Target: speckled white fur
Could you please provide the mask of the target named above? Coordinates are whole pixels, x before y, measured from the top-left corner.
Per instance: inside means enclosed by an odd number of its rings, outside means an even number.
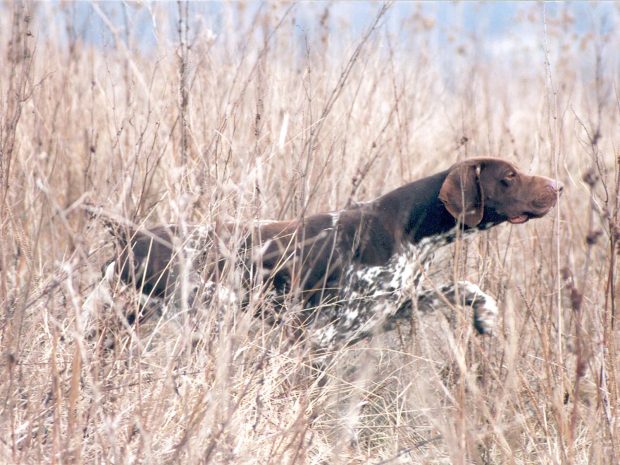
[[[417,244],[404,244],[402,250],[390,258],[385,266],[362,266],[358,264],[351,264],[344,272],[343,284],[338,299],[342,304],[329,312],[321,311],[313,340],[322,347],[328,347],[340,341],[347,341],[372,333],[388,318],[395,314],[405,302],[415,296],[424,271],[428,266],[435,250],[448,242],[449,235],[445,234],[423,239]]]

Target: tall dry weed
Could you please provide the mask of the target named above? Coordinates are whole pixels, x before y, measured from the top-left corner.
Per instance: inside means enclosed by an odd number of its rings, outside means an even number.
[[[348,22],[336,4],[218,4],[212,16],[193,3],[13,3],[1,5],[0,49],[5,65],[0,68],[0,338],[2,378],[0,385],[0,463],[176,463],[295,464],[299,463],[616,464],[620,460],[618,418],[620,404],[617,316],[620,170],[617,11],[592,6],[585,30],[568,5],[524,5],[512,41],[446,28],[431,9],[415,4],[405,16],[402,5],[369,5],[373,16]],[[265,297],[256,291],[245,313],[229,294],[205,309],[182,300],[159,316],[128,325],[125,317],[142,306],[134,291],[104,281],[101,268],[114,252],[105,228],[83,208],[88,202],[137,225],[174,221],[184,228],[233,221],[241,228],[259,219],[300,217],[369,198],[476,154],[501,156],[515,161],[527,170],[556,177],[566,184],[565,194],[550,217],[521,226],[501,226],[442,252],[428,279],[467,277],[498,297],[502,311],[501,331],[494,338],[475,337],[467,318],[418,317],[391,334],[335,352],[328,360],[316,360],[302,341],[293,341],[286,327],[272,327],[252,317]],[[232,260],[225,277],[234,294],[240,275]],[[141,18],[152,27],[139,29]]]

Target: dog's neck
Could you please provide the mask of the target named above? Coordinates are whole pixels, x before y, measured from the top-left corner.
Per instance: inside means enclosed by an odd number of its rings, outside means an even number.
[[[448,174],[447,170],[429,177],[406,184],[376,199],[374,207],[377,212],[390,222],[395,231],[402,231],[402,240],[415,244],[424,238],[433,235],[447,233],[456,227],[458,221],[448,212],[439,198],[440,189]]]
[[[449,172],[446,170],[434,175],[410,183],[400,187],[380,197],[374,201],[374,209],[390,224],[394,231],[398,231],[401,241],[416,244],[427,237],[442,235],[451,243],[459,233],[469,233],[488,228],[504,221],[492,213],[486,212],[480,224],[472,228],[460,224],[448,211],[439,197],[440,190]]]

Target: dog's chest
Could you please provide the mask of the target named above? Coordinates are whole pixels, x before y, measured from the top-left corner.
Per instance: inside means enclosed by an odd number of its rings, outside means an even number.
[[[399,308],[416,295],[424,275],[428,270],[435,250],[449,242],[448,237],[443,235],[425,239],[416,244],[407,244],[384,265],[378,266],[366,266],[356,263],[350,264],[344,271],[338,299],[340,304],[334,307],[332,312],[325,311],[314,341],[320,346],[328,346],[339,340],[346,340],[372,332],[375,326],[397,312]]]
[[[405,244],[400,252],[392,256],[385,265],[377,266],[366,266],[359,264],[353,263],[345,270],[341,294],[345,306],[349,306],[353,303],[370,303],[375,300],[390,303],[397,303],[404,298],[409,298],[418,286],[423,275],[428,269],[432,260],[434,252],[448,242],[448,238],[443,235],[426,238],[416,244]]]
[[[419,279],[421,273],[420,265],[429,261],[422,259],[421,251],[417,246],[407,245],[401,252],[391,257],[385,265],[377,266],[366,266],[354,263],[345,270],[340,295],[344,307],[357,307],[362,304],[367,305],[377,303],[397,303],[403,296],[407,289],[411,289]]]

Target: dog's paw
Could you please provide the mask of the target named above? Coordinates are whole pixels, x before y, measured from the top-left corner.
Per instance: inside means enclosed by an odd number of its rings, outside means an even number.
[[[470,303],[473,309],[473,321],[474,327],[479,334],[494,334],[498,325],[498,318],[499,314],[496,300],[491,296],[483,292],[478,288]]]
[[[459,281],[459,290],[466,305],[473,309],[473,321],[474,327],[479,334],[493,334],[498,324],[498,318],[499,314],[496,300],[491,296],[482,291],[477,285],[467,281]]]

